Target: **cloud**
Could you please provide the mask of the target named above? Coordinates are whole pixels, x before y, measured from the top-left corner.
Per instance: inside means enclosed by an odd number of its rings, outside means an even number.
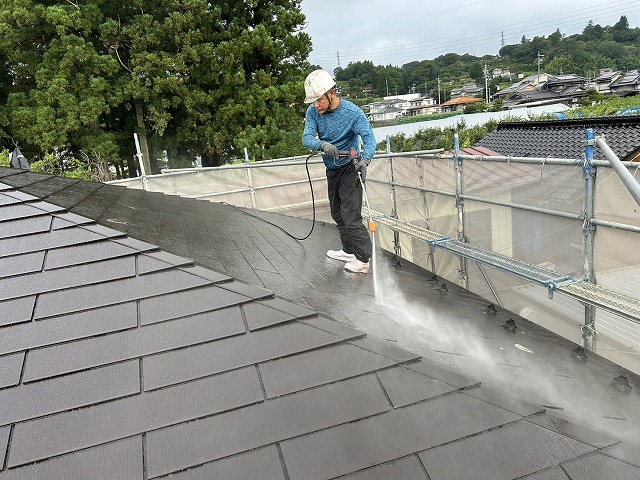
[[[597,0],[571,0],[560,2],[556,0],[539,0],[535,2],[514,2],[510,0],[455,0],[438,4],[408,0],[302,0],[301,7],[307,18],[307,32],[312,38],[314,48],[309,58],[310,62],[331,71],[340,64],[343,68],[350,62],[369,60],[375,64],[400,66],[411,61],[430,60],[447,53],[469,54],[477,56],[496,55],[503,44],[519,43],[522,37],[547,36],[559,29],[565,35],[580,33],[590,20],[603,26],[616,24],[622,14],[626,16],[632,28],[640,26],[640,3],[635,0],[615,0],[608,2]]]

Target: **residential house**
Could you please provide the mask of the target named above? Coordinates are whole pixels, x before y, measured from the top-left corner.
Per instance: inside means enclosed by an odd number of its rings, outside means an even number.
[[[573,74],[563,75],[552,75],[545,73],[531,75],[516,83],[506,88],[495,93],[493,97],[503,100],[505,106],[510,107],[522,104],[532,104],[563,103],[569,106],[573,106],[577,104],[578,100],[585,94],[587,86],[584,78]]]
[[[437,113],[440,111],[440,106],[436,104],[435,100],[430,97],[419,97],[410,101],[410,107],[406,111],[406,116],[414,116],[430,114]]]
[[[465,96],[461,96],[450,100],[441,104],[440,107],[442,112],[446,112],[459,111],[463,110],[468,105],[469,105],[484,101],[481,98]]]
[[[588,88],[595,88],[598,92],[602,94],[606,94],[611,92],[610,87],[611,83],[623,76],[624,76],[624,72],[618,70],[614,71],[609,68],[603,68],[605,69],[600,69],[599,76],[595,78],[588,83]]]
[[[631,96],[640,93],[640,73],[636,70],[632,70],[612,81],[609,87],[611,93],[621,96]]]
[[[453,88],[450,93],[450,97],[451,99],[465,96],[470,97],[483,97],[484,93],[484,88],[477,86],[475,82],[467,82],[461,87]]]
[[[421,96],[418,94],[404,94],[406,95],[383,97],[382,101],[371,103],[369,106],[369,117],[371,121],[378,121],[393,120],[398,117],[406,115],[411,106],[411,101],[415,101]]]
[[[544,73],[539,75],[530,75],[504,89],[497,92],[492,97],[500,99],[506,102],[512,98],[524,95],[528,92],[536,90],[539,84],[545,82],[548,74]]]
[[[492,78],[507,77],[510,79],[514,75],[510,70],[506,69],[495,68],[492,72]]]

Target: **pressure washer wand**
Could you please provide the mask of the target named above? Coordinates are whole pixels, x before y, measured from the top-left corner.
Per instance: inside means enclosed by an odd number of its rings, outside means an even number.
[[[368,212],[369,220],[368,224],[369,228],[369,231],[373,234],[376,230],[376,225],[374,220],[373,222],[371,211],[367,194],[360,172],[358,172],[357,175],[363,190],[364,198],[366,207]]]
[[[363,191],[365,203],[369,216],[369,221],[368,225],[370,233],[375,233],[376,229],[376,223],[372,220],[372,216],[367,194],[360,172],[358,172],[357,175],[358,179]],[[357,153],[353,147],[349,152],[339,152],[339,156],[343,157],[348,156],[352,161],[356,161]]]

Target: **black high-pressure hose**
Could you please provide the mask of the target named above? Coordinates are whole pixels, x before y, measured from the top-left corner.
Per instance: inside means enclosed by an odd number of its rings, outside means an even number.
[[[224,204],[232,207],[247,215],[265,222],[268,224],[277,228],[283,232],[288,236],[293,239],[299,241],[307,239],[313,232],[316,221],[316,213],[315,200],[313,188],[308,165],[309,160],[314,156],[320,154],[320,152],[316,152],[311,154],[306,158],[305,165],[307,175],[311,193],[312,203],[312,214],[313,216],[311,228],[307,235],[303,237],[297,237],[291,234],[282,227],[265,219],[251,213],[229,204],[225,202],[221,202]]]

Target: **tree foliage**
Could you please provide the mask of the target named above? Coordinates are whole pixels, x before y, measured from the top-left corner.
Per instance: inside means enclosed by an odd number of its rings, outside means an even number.
[[[481,125],[476,125],[468,128],[462,118],[454,125],[441,128],[426,128],[418,130],[414,135],[408,137],[403,132],[390,136],[390,148],[393,153],[412,151],[441,149],[453,151],[454,147],[454,136],[458,133],[460,148],[466,148],[475,144],[489,133],[493,131],[497,128],[498,124],[497,120],[491,120]],[[386,141],[377,144],[377,150],[386,150]]]
[[[163,151],[178,164],[189,164],[199,156],[205,165],[214,165],[241,154],[246,147],[254,158],[264,157],[270,146],[278,143],[293,129],[297,129],[304,112],[302,80],[309,69],[307,58],[312,45],[309,36],[301,31],[305,18],[300,9],[300,0],[228,0],[213,2],[202,0],[158,0],[150,3],[139,0],[92,0],[63,2],[20,0],[0,0],[0,57],[3,61],[0,76],[0,126],[6,148],[19,144],[27,158],[41,160],[52,154],[63,170],[80,160],[84,165],[102,165],[103,173],[113,166],[120,176],[131,168],[135,147],[132,134],[137,133],[143,150],[152,159],[161,157]],[[154,161],[150,170],[158,171]]]
[[[345,67],[336,70],[336,79],[353,88],[344,92],[352,96],[361,96],[363,86],[368,85],[378,97],[387,96],[387,78],[390,86],[392,79],[394,88],[389,88],[389,95],[396,95],[395,86],[402,80],[402,85],[398,87],[398,93],[420,92],[437,100],[439,92],[442,101],[446,101],[452,88],[461,86],[468,81],[474,81],[482,87],[484,80],[484,64],[490,73],[496,68],[527,76],[537,72],[540,58],[540,70],[552,74],[574,74],[590,78],[597,76],[600,69],[607,67],[616,70],[640,69],[640,28],[632,28],[624,15],[618,22],[612,26],[601,26],[590,21],[581,34],[566,36],[558,29],[547,36],[539,36],[529,39],[523,36],[519,43],[504,45],[496,56],[479,57],[449,53],[430,60],[412,61],[400,67],[375,66],[369,61],[351,63]],[[495,92],[497,87],[505,88],[511,82],[510,78],[491,79],[491,92]]]

